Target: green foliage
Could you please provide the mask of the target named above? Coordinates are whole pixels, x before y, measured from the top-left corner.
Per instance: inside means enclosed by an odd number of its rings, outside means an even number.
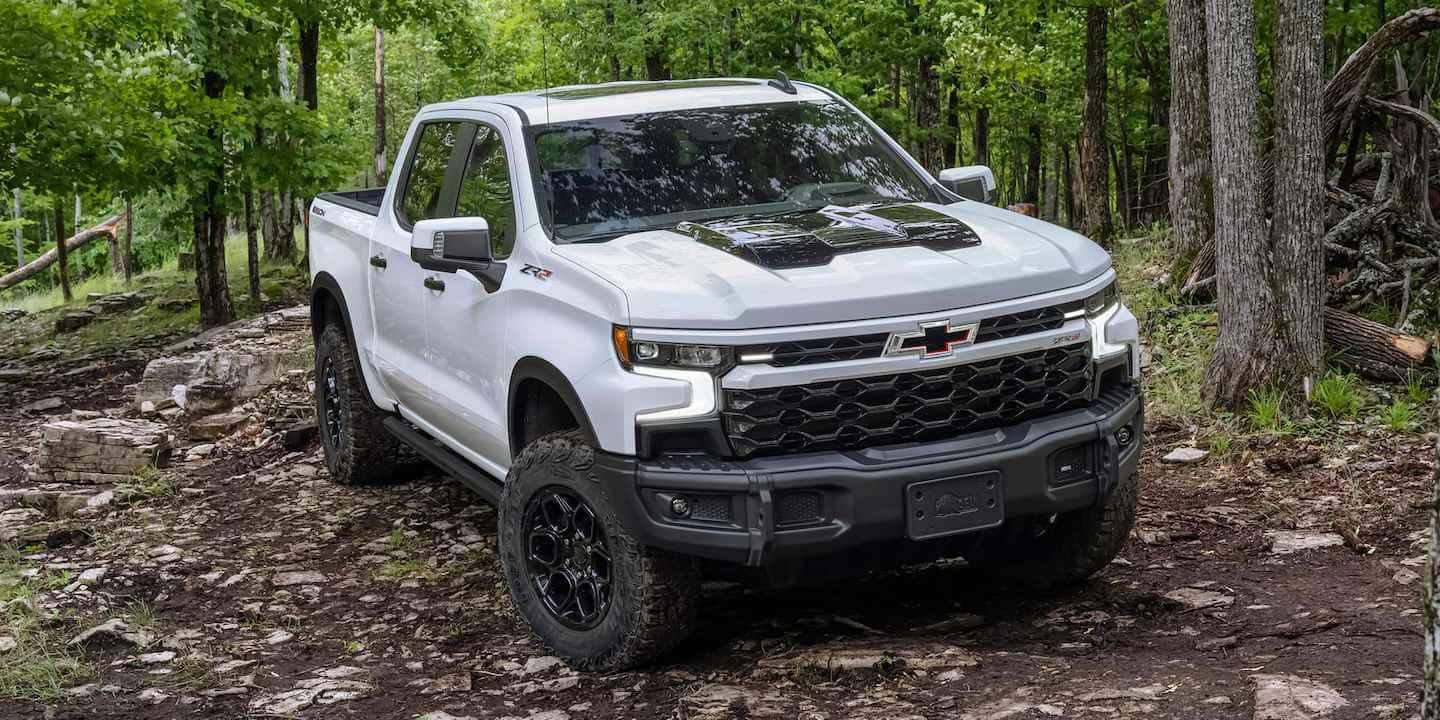
[[[1353,419],[1359,410],[1361,405],[1361,394],[1360,383],[1354,375],[1339,371],[1331,371],[1315,385],[1312,395],[1312,401],[1334,419]]]
[[[1251,391],[1250,396],[1250,409],[1248,415],[1251,426],[1260,431],[1275,434],[1286,433],[1290,428],[1290,422],[1285,412],[1285,395],[1283,390],[1278,388],[1269,388],[1261,391]]]
[[[1382,410],[1381,418],[1386,427],[1396,432],[1407,432],[1414,428],[1415,420],[1415,407],[1405,400],[1396,400]]]
[[[1406,401],[1415,406],[1424,407],[1429,403],[1433,393],[1432,389],[1425,384],[1424,378],[1417,374],[1412,372],[1407,379],[1405,397]]]

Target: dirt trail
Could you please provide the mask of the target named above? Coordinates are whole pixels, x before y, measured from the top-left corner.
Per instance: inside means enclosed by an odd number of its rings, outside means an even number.
[[[707,585],[700,632],[667,662],[638,672],[579,676],[546,656],[510,608],[495,557],[494,512],[450,480],[421,474],[394,488],[344,488],[330,484],[314,444],[291,452],[263,425],[219,442],[213,453],[162,472],[173,493],[136,496],[88,525],[22,561],[44,573],[105,568],[97,584],[48,589],[36,598],[57,631],[69,634],[116,616],[154,636],[150,646],[86,650],[94,675],[53,703],[0,699],[0,717],[38,717],[47,704],[58,718],[300,717],[455,718],[913,718],[1100,717],[1250,718],[1257,701],[1295,704],[1303,714],[1266,716],[1354,718],[1415,716],[1420,688],[1419,564],[1430,453],[1424,436],[1292,439],[1192,465],[1161,464],[1159,458],[1186,438],[1184,431],[1150,427],[1138,530],[1116,564],[1083,588],[1045,597],[988,585],[957,564],[913,569],[859,581],[779,592],[721,583]],[[0,385],[0,490],[21,488],[43,415],[13,409],[53,394],[86,408],[120,407],[139,370],[127,359],[122,367],[89,369],[82,385],[58,373]],[[1343,545],[1275,555],[1266,532],[1306,528],[1329,533],[1336,520],[1355,527],[1376,552],[1365,556]],[[259,400],[274,408],[298,408],[309,402],[299,376]],[[1274,458],[1304,458],[1294,470]]]

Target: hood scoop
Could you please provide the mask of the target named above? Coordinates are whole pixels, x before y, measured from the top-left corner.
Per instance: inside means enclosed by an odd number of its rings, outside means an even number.
[[[697,241],[768,269],[789,269],[827,265],[836,255],[893,247],[919,246],[938,251],[956,250],[981,244],[979,236],[969,225],[947,214],[911,203],[882,203],[847,207],[831,205],[820,209],[772,215],[740,216],[705,223],[683,222],[675,230]]]

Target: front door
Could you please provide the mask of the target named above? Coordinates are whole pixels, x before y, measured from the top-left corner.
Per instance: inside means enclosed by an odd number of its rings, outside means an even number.
[[[419,220],[448,216],[454,203],[453,187],[446,187],[447,170],[467,131],[467,124],[457,121],[435,121],[420,126],[407,163],[401,167],[404,176],[398,179],[393,217],[380,216],[372,236],[370,261],[372,310],[375,323],[374,348],[376,367],[406,416],[425,418],[430,376],[425,318],[427,295],[424,279],[430,274],[411,259],[411,227]]]
[[[436,429],[476,456],[469,458],[491,472],[498,473],[509,461],[506,415],[508,388],[501,349],[509,330],[503,308],[507,303],[506,282],[493,294],[468,272],[440,274],[445,290],[428,293],[426,310],[434,396],[439,411],[434,422]],[[510,161],[502,132],[484,122],[474,124],[474,137],[464,155],[454,216],[484,218],[490,226],[493,259],[502,261],[509,257],[518,233]]]

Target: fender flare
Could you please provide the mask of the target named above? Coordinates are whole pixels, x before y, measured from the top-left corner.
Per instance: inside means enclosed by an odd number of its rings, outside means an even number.
[[[347,302],[338,282],[330,273],[321,270],[312,281],[310,301],[310,319],[313,339],[318,342],[319,336],[323,331],[326,318],[322,313],[321,294],[329,295],[338,307],[344,333],[352,355],[358,363],[360,359]],[[378,407],[371,394],[362,368],[361,373],[361,390],[367,402],[373,407]]]
[[[518,423],[518,416],[516,412],[516,397],[521,384],[528,380],[536,380],[547,386],[559,396],[575,419],[584,438],[592,447],[599,448],[598,439],[584,406],[572,385],[563,373],[551,363],[535,356],[525,356],[518,361],[511,372],[506,406],[508,431],[512,457],[517,457],[522,449],[516,446],[518,438],[522,437]]]

